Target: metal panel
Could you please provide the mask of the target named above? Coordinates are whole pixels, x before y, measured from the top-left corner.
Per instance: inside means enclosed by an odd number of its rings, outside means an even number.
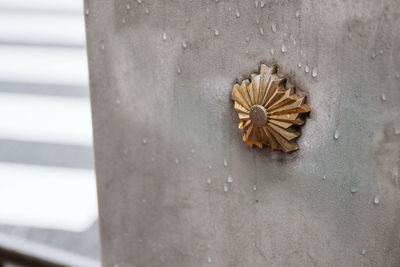
[[[374,1],[256,1],[100,1],[86,0],[86,17],[96,164],[100,212],[100,223],[104,266],[289,266],[399,266],[400,244],[400,106],[400,6],[397,0]],[[287,155],[265,149],[250,149],[242,140],[230,95],[233,83],[259,70],[260,62],[275,63],[307,97],[312,111],[298,141],[301,150]],[[232,184],[226,179],[232,175]]]

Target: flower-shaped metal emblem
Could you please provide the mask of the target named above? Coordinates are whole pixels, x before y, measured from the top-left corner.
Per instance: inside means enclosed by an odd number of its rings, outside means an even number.
[[[275,66],[271,68],[262,63],[259,75],[251,74],[251,82],[248,80],[243,81],[241,85],[235,84],[232,91],[232,98],[234,101],[234,108],[240,118],[239,128],[244,132],[243,139],[251,148],[254,144],[259,147],[268,146],[273,150],[280,150],[286,153],[294,151],[299,148],[294,140],[301,134],[293,128],[302,124],[303,126],[304,122],[301,118],[301,113],[306,113],[311,110],[305,102],[307,97],[295,94],[295,88],[286,88],[286,83],[287,79],[278,75]]]

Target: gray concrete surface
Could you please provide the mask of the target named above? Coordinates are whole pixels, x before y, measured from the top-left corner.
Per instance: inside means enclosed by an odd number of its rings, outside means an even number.
[[[86,18],[95,147],[95,161],[98,185],[103,265],[109,266],[400,266],[400,133],[400,80],[397,76],[400,71],[400,5],[398,0],[368,1],[311,1],[255,1],[225,1],[102,1],[86,0],[85,5],[89,13]],[[242,140],[230,95],[233,83],[258,70],[260,62],[278,64],[280,72],[288,75],[292,83],[307,94],[312,111],[299,140],[300,150],[289,155],[257,149],[249,149]],[[336,129],[341,135],[336,141],[333,137]],[[314,68],[318,71],[314,79],[311,74]],[[229,175],[233,177],[233,183],[226,182]],[[286,48],[286,53],[281,52],[282,43]],[[379,203],[374,203],[375,196],[379,196]],[[278,31],[271,31],[274,23]],[[224,157],[229,165],[224,167]]]

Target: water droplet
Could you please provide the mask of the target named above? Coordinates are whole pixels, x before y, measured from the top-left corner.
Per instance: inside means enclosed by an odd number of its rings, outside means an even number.
[[[400,78],[400,73],[398,72],[395,73],[396,78]]]
[[[266,3],[266,1],[265,0],[261,0],[260,5],[261,8],[265,8],[264,7]]]
[[[380,200],[380,196],[378,195],[376,195],[374,199],[374,202],[376,205],[379,204]]]
[[[131,9],[131,7],[130,3],[127,3],[126,5],[126,9],[129,10]]]
[[[380,49],[379,54],[382,55],[384,51],[382,49],[381,51]]]
[[[295,14],[296,18],[299,18],[300,16],[300,12],[298,9]]]
[[[137,3],[141,4],[142,2],[142,0],[137,0]]]
[[[260,22],[258,18],[256,19],[256,23],[258,26]]]
[[[318,73],[318,69],[316,67],[312,69],[312,77],[315,77],[313,78],[317,77]]]
[[[351,186],[350,188],[350,192],[353,193],[359,192],[357,191],[359,190],[357,186]]]
[[[340,135],[340,133],[338,129],[336,129],[334,133],[334,138],[335,140],[339,139]]]
[[[352,38],[352,33],[350,32],[348,36],[351,41]]]
[[[145,14],[149,14],[149,10],[146,6],[145,10]]]
[[[271,55],[274,55],[275,51],[274,48],[271,48],[270,51]]]
[[[208,260],[207,260],[210,265],[212,262],[212,258],[210,257],[208,257]]]
[[[395,135],[400,135],[400,128],[395,128],[395,129],[394,133],[395,131]]]
[[[186,17],[185,20],[186,23],[189,23],[191,19],[189,18],[191,17]]]
[[[376,58],[376,55],[374,51],[371,53],[371,58],[374,59]]]
[[[326,180],[326,176],[325,175],[321,178],[324,180]]]
[[[256,191],[257,190],[256,185],[253,185],[253,191]]]
[[[85,15],[88,16],[90,11],[89,10],[88,8],[85,8]]]
[[[231,175],[229,175],[227,179],[228,183],[232,183],[233,181],[233,179]]]
[[[182,45],[183,49],[186,49],[188,46],[187,42],[185,41],[183,41]]]
[[[147,201],[144,197],[142,200],[143,203],[146,203]]]
[[[125,24],[126,23],[126,19],[122,19],[122,23]]]
[[[224,192],[228,192],[228,188],[227,184],[224,184]]]
[[[207,166],[209,167],[207,168],[212,169],[212,165],[211,164]]]
[[[224,166],[227,167],[228,165],[228,163],[225,157],[224,160]]]
[[[100,45],[100,49],[103,50],[105,50],[105,47],[104,43],[101,43]]]
[[[259,29],[260,34],[263,35],[264,34],[264,30],[261,26]]]
[[[237,9],[236,8],[235,15],[238,19],[240,16],[240,11]]]
[[[217,36],[219,36],[219,30],[217,29],[214,30],[214,35]]]
[[[191,150],[191,153],[195,153],[195,149],[193,147]]]
[[[177,70],[178,74],[182,74],[180,73],[182,72],[180,68],[178,66]]]
[[[310,68],[307,64],[305,67],[305,72],[308,73],[310,72]]]
[[[284,43],[281,44],[281,49],[282,53],[288,52],[287,51],[287,49]]]
[[[272,24],[271,26],[272,32],[276,33],[275,32],[277,31],[277,27],[276,24]]]
[[[247,43],[248,42],[250,41],[250,36],[248,36],[245,38]]]
[[[257,9],[258,5],[258,0],[255,0],[255,6]]]
[[[381,97],[382,101],[386,101],[387,99],[387,95],[384,93],[382,93]]]
[[[144,137],[142,140],[143,145],[144,144],[148,143],[147,142],[147,141]]]
[[[230,13],[232,10],[232,9],[229,5],[228,10]]]
[[[208,178],[207,180],[207,184],[211,184],[211,178]]]
[[[361,255],[366,255],[366,249],[363,248],[361,253],[363,254]]]
[[[179,162],[179,159],[176,158],[175,161],[176,164],[179,164],[180,160]]]
[[[166,32],[163,32],[162,34],[162,38],[165,42],[167,40],[167,36]]]
[[[300,61],[298,64],[299,69],[300,68],[302,67],[302,63]]]

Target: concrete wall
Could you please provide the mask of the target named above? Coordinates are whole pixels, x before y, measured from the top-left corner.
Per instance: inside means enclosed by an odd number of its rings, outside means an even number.
[[[86,0],[86,19],[95,148],[95,161],[98,185],[103,265],[109,266],[400,266],[400,49],[400,5],[398,0],[366,1],[316,1],[310,0],[238,1],[184,0],[102,1]],[[278,64],[280,72],[289,76],[291,82],[307,95],[312,111],[298,141],[301,150],[288,155],[266,149],[249,149],[242,140],[230,95],[233,82],[257,71],[261,62]],[[336,141],[333,137],[336,129],[340,135]],[[234,178],[232,184],[227,181],[229,174]],[[287,49],[282,53],[282,43]],[[311,72],[304,72],[307,65]]]

